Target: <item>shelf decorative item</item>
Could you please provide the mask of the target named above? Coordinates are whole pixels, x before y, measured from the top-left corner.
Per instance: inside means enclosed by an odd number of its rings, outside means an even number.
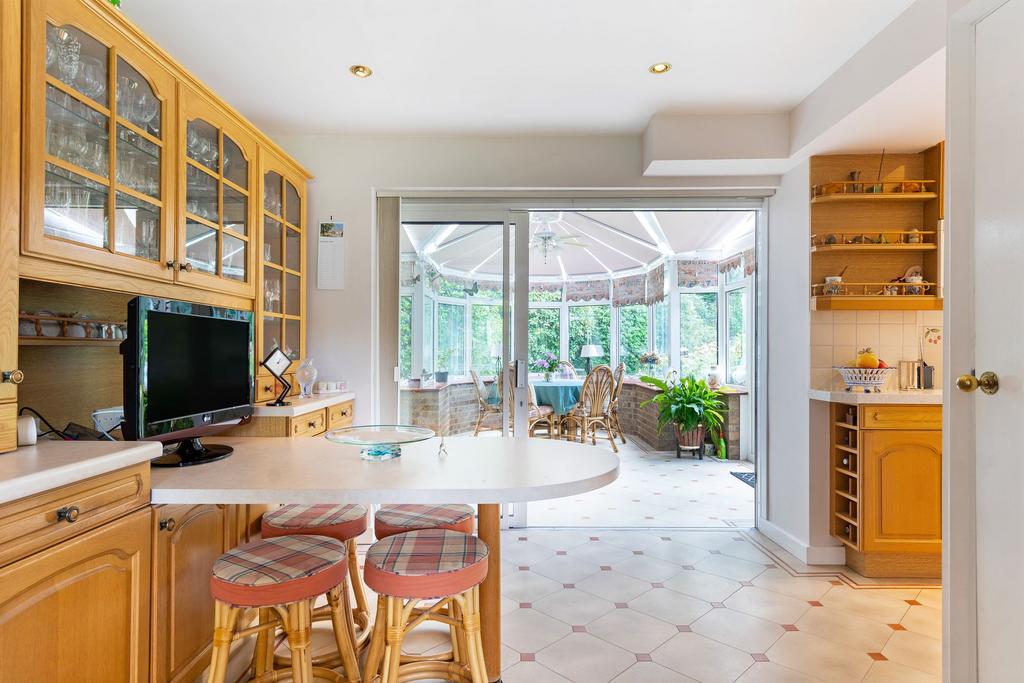
[[[862,368],[838,366],[833,369],[839,372],[846,386],[846,391],[862,391],[866,393],[879,393],[889,377],[896,369],[891,367],[879,368]]]
[[[335,443],[360,446],[360,459],[372,461],[382,461],[396,458],[402,455],[402,445],[426,440],[435,437],[436,433],[428,428],[410,425],[364,425],[332,430],[327,432],[326,439]]]
[[[295,379],[299,382],[300,390],[300,394],[302,398],[311,398],[313,389],[318,373],[317,369],[314,367],[312,358],[307,358],[301,362],[295,373]]]

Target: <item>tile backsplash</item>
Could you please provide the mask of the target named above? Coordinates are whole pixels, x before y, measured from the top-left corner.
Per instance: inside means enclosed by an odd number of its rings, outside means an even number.
[[[916,360],[922,357],[930,365],[935,366],[935,387],[942,387],[942,339],[943,311],[811,311],[811,387],[818,389],[841,389],[846,388],[833,366],[851,364],[855,359],[858,349],[872,347],[887,364],[896,367],[899,360]],[[926,343],[923,336],[930,327],[939,331],[931,337],[939,339],[938,343]],[[898,390],[898,375],[894,373],[884,389]]]

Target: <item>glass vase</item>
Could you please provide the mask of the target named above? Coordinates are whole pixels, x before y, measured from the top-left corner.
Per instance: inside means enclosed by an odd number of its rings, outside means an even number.
[[[299,382],[301,397],[306,398],[312,397],[312,389],[316,380],[318,372],[313,364],[313,359],[307,357],[300,365],[295,373],[295,379]]]

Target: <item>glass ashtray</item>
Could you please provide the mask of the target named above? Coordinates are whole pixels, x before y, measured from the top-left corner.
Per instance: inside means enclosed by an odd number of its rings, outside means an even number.
[[[373,461],[381,461],[400,457],[402,453],[401,445],[422,441],[432,438],[436,435],[432,429],[410,425],[363,425],[331,430],[326,433],[326,439],[336,443],[359,446],[361,459]]]

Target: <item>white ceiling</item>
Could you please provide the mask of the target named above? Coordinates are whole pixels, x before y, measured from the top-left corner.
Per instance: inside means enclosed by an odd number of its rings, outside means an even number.
[[[531,237],[548,225],[558,237],[572,243],[550,253],[546,259],[538,249],[531,249],[529,269],[531,276],[562,279],[563,274],[568,277],[607,276],[613,273],[638,272],[668,255],[717,259],[731,255],[753,244],[754,214],[748,211],[637,211],[531,212]],[[487,279],[500,279],[502,266],[501,252],[502,226],[471,224],[421,224],[405,223],[400,250],[407,256],[414,253],[445,273]]]
[[[908,6],[913,0],[476,0],[303,0],[122,0],[122,11],[201,79],[255,123],[273,133],[436,133],[449,134],[584,133],[638,133],[654,112],[788,112]],[[364,81],[350,76],[348,66],[358,63],[371,65],[376,75]],[[647,66],[658,61],[672,62],[674,70],[660,77],[647,73]]]

